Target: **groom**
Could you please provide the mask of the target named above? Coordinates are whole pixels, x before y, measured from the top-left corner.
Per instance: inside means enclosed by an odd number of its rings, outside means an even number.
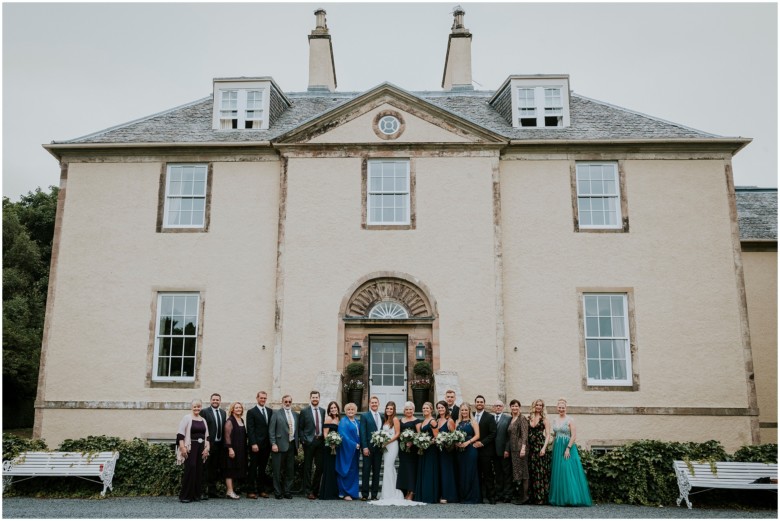
[[[359,431],[360,431],[360,446],[362,447],[363,459],[361,500],[365,501],[369,499],[369,476],[371,476],[371,500],[377,500],[378,496],[380,475],[382,459],[382,449],[379,447],[374,447],[370,442],[372,433],[381,430],[384,419],[379,412],[379,400],[377,396],[372,396],[369,401],[369,411],[361,415]]]

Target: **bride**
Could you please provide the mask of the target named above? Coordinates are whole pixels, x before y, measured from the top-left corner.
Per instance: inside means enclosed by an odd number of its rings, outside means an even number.
[[[386,406],[385,411],[385,421],[382,426],[382,430],[386,432],[391,436],[390,440],[386,445],[386,451],[383,456],[383,470],[381,494],[381,499],[374,501],[369,504],[378,505],[405,506],[425,505],[425,503],[410,500],[406,500],[402,491],[396,488],[396,480],[397,478],[395,464],[399,451],[400,422],[396,415],[396,406],[393,401],[389,401]]]

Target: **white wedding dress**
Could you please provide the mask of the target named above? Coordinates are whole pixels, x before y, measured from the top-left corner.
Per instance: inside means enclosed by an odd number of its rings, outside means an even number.
[[[410,506],[425,505],[425,503],[408,500],[405,499],[402,491],[396,488],[396,480],[397,476],[395,464],[399,451],[399,445],[397,439],[387,446],[387,450],[383,455],[383,467],[382,486],[379,500],[369,502],[369,504],[383,506]],[[393,427],[386,424],[384,424],[381,429],[393,437],[395,433]]]

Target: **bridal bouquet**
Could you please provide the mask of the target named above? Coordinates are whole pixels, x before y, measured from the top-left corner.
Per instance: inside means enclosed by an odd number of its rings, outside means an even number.
[[[440,432],[438,436],[436,437],[435,442],[438,446],[440,450],[444,450],[451,451],[456,447],[456,444],[465,441],[465,433],[461,431],[457,431],[450,432]]]
[[[336,454],[336,448],[341,445],[342,441],[341,437],[337,431],[330,431],[325,437],[324,442],[325,446],[330,447],[332,456]]]
[[[378,431],[375,431],[371,436],[370,442],[374,447],[381,448],[383,453],[387,451],[387,444],[391,438],[390,434],[387,431],[382,430]]]
[[[458,443],[462,443],[466,441],[466,434],[464,431],[460,430],[456,430],[451,433],[453,438],[453,447],[456,447]],[[459,447],[460,452],[461,451],[466,450],[464,449]]]
[[[416,436],[416,432],[411,429],[406,429],[401,433],[399,439],[401,451],[402,450],[406,452],[411,452],[411,447],[414,442]]]
[[[418,454],[423,455],[425,450],[430,447],[433,442],[433,439],[430,434],[421,432],[415,434],[413,441],[414,446],[418,447]]]

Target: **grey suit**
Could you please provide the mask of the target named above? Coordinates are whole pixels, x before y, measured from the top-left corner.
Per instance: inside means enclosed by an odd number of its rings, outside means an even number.
[[[276,497],[291,497],[291,492],[294,475],[295,456],[298,450],[299,436],[299,417],[298,413],[291,411],[293,422],[293,441],[290,440],[290,431],[286,414],[284,409],[278,409],[271,417],[269,421],[269,439],[272,446],[277,445],[278,452],[272,452],[273,482]],[[281,480],[284,473],[284,481]]]
[[[512,496],[512,477],[511,458],[504,458],[504,452],[508,449],[507,440],[507,430],[512,417],[503,412],[496,423],[495,454],[493,462],[496,496],[500,500],[510,501]]]

